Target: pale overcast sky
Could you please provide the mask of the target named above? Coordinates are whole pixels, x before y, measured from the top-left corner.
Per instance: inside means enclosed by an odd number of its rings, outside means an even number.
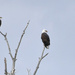
[[[40,67],[36,75],[75,75],[75,0],[0,0],[0,16],[3,17],[2,20],[2,26],[0,27],[0,31],[4,32],[2,33],[7,33],[7,37],[12,51],[13,56],[14,54],[16,49],[21,35],[29,19],[30,21],[30,23],[22,40],[18,53],[16,64],[16,75],[27,75],[27,68],[30,69],[31,69],[31,75],[33,75],[33,73],[36,67],[38,60],[38,59],[41,55],[42,50],[43,48],[43,44],[41,40],[41,35],[42,29],[47,29],[50,37],[51,41],[50,49],[46,49],[45,53],[49,52],[49,55],[43,59],[40,65]],[[7,45],[5,39],[4,41],[4,37],[0,34],[0,75],[4,75],[4,57],[8,58],[7,59],[8,69],[9,73],[12,67],[12,61],[8,53],[9,53]]]

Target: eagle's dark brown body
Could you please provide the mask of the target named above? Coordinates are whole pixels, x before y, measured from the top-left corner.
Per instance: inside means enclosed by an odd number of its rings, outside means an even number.
[[[47,48],[48,45],[49,47],[50,43],[50,39],[47,33],[42,33],[41,36],[42,42],[43,42],[45,47]]]

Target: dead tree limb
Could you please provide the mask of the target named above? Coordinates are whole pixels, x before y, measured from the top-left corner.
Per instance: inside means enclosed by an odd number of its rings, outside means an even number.
[[[45,47],[46,46],[44,46],[41,56],[39,59],[38,63],[34,72],[33,75],[36,75],[37,71],[39,68],[39,66],[43,58],[45,58],[48,54],[48,53],[44,55]]]

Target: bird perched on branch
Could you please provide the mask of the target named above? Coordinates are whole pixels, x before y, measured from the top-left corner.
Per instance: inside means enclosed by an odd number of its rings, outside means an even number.
[[[44,45],[47,49],[49,49],[50,41],[49,35],[47,33],[48,31],[44,29],[42,31],[41,38]]]
[[[1,22],[2,17],[0,17],[0,27],[2,23],[2,20]]]

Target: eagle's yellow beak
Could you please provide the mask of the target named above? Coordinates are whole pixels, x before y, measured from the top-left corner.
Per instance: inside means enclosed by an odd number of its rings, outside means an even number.
[[[46,29],[45,32],[48,32]]]

